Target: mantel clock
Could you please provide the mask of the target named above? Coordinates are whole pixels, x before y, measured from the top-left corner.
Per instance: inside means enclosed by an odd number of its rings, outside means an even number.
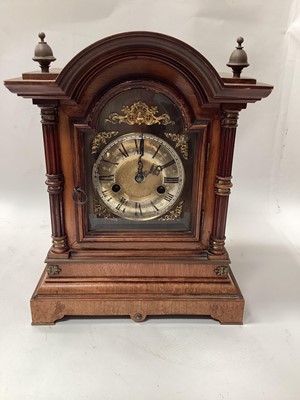
[[[231,172],[235,137],[239,112],[250,102],[255,102],[271,94],[272,86],[258,83],[253,79],[240,77],[241,70],[249,64],[240,38],[228,64],[234,71],[233,77],[219,75],[212,66],[200,53],[181,41],[165,35],[148,32],[128,32],[103,39],[88,47],[76,56],[61,70],[49,70],[49,63],[55,59],[43,33],[39,35],[41,40],[35,49],[34,60],[40,63],[42,71],[25,73],[19,78],[4,82],[10,91],[33,101],[40,109],[46,159],[46,184],[49,191],[52,234],[52,244],[46,259],[46,266],[31,300],[32,324],[50,324],[66,316],[129,316],[135,321],[143,321],[147,316],[164,315],[206,315],[225,323],[242,323],[244,300],[229,266],[230,260],[225,247],[225,230],[228,200],[232,184]]]

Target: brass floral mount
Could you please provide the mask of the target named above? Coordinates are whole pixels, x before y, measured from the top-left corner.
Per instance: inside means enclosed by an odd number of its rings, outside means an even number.
[[[52,276],[59,275],[60,271],[61,273],[61,268],[57,265],[48,265],[47,264],[46,271],[48,275],[48,276]]]
[[[186,135],[184,134],[179,134],[167,132],[165,132],[165,136],[171,140],[172,141],[176,143],[175,148],[181,147],[180,148],[180,150],[182,155],[185,160],[188,160],[189,154],[188,143],[188,139]]]
[[[217,267],[216,267],[214,271],[217,276],[227,276],[229,272],[229,266],[219,266]]]
[[[122,110],[123,114],[122,116],[115,112],[110,114],[108,118],[104,121],[109,122],[114,124],[121,123],[125,123],[129,125],[140,125],[144,124],[150,126],[155,124],[164,125],[174,125],[174,120],[173,122],[168,114],[157,115],[158,113],[158,108],[155,106],[149,106],[145,103],[141,101],[137,101],[130,106],[123,106]]]
[[[114,215],[103,205],[96,199],[94,199],[94,214],[95,214],[97,218],[112,219],[116,220],[117,219],[115,215]]]
[[[116,131],[104,131],[102,132],[96,133],[93,139],[92,144],[92,154],[96,154],[98,150],[103,144],[107,144],[107,140],[108,140],[112,137],[117,135],[119,133]]]
[[[175,209],[171,210],[165,215],[163,217],[159,218],[159,221],[173,221],[178,219],[181,217],[183,210],[183,206],[184,202],[182,200],[176,207]]]

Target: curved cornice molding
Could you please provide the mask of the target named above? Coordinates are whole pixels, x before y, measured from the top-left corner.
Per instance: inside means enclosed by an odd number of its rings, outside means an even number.
[[[166,65],[183,76],[194,86],[202,100],[203,103],[210,102],[221,93],[224,85],[222,79],[212,65],[198,52],[190,46],[179,40],[163,34],[148,32],[129,32],[111,36],[96,42],[79,53],[64,67],[57,79],[57,84],[69,98],[79,102],[81,97],[85,90],[98,75],[110,69],[114,66],[125,60],[140,60],[135,63],[135,67],[130,71],[131,75],[138,75],[143,73],[143,67],[142,60],[162,63]]]

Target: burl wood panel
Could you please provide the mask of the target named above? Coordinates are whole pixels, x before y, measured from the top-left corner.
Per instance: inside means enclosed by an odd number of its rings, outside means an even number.
[[[148,316],[171,315],[208,316],[219,321],[224,324],[241,324],[243,320],[244,300],[231,272],[229,276],[229,281],[225,290],[225,284],[212,283],[199,285],[193,290],[192,283],[178,283],[176,287],[175,282],[155,283],[149,284],[149,282],[144,283],[144,288],[140,284],[124,283],[119,286],[114,280],[109,285],[105,284],[81,282],[79,288],[76,282],[73,287],[71,283],[44,283],[48,276],[45,271],[31,301],[32,321],[33,325],[46,324],[52,324],[65,316],[128,316],[136,322],[143,322]],[[225,293],[220,293],[219,284]],[[213,295],[211,290],[215,290],[218,294]]]

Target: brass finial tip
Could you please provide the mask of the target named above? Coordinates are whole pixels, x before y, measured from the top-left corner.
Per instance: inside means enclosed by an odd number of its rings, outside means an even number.
[[[240,36],[240,37],[237,38],[237,42],[239,46],[240,48],[243,42],[244,42],[244,38]]]
[[[44,42],[45,36],[46,36],[44,32],[40,32],[38,35],[41,40],[41,42]]]
[[[229,61],[227,64],[228,67],[232,68],[234,78],[240,78],[241,73],[243,69],[249,66],[247,55],[242,46],[241,46],[244,41],[244,37],[238,37],[237,40],[238,46],[236,46],[235,50],[231,53]]]
[[[33,60],[39,63],[39,64],[41,68],[41,72],[45,72],[48,73],[49,69],[50,63],[56,60],[50,47],[44,40],[46,36],[44,32],[40,32],[38,35],[40,39],[40,41],[35,48]]]

